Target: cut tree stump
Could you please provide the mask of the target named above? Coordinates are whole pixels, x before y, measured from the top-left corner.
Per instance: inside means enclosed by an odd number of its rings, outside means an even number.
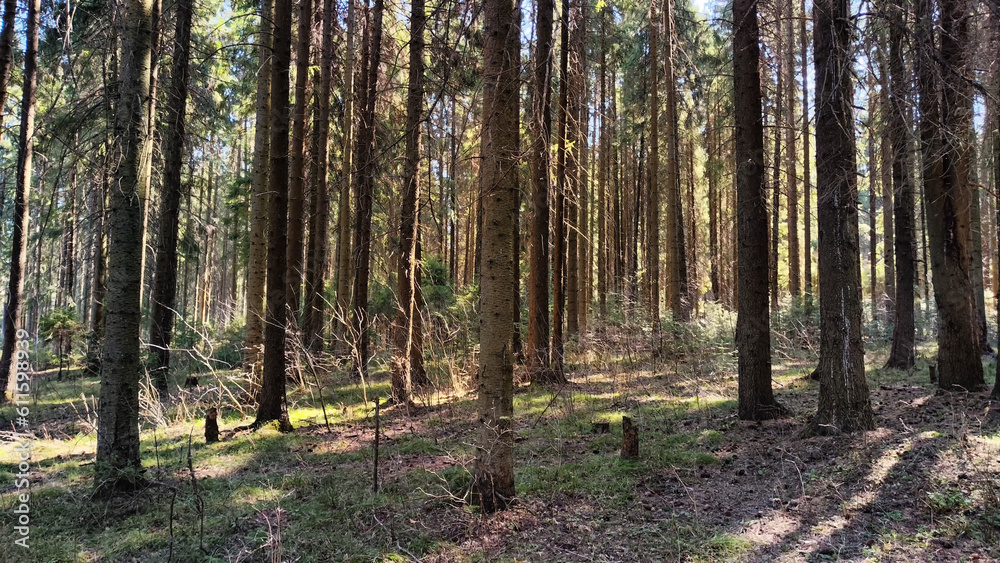
[[[621,454],[621,458],[627,460],[638,460],[639,455],[638,429],[633,424],[631,417],[623,417],[622,421],[623,425],[623,434]]]
[[[216,408],[212,406],[207,413],[205,423],[205,435],[206,443],[214,443],[219,441],[219,428],[217,420],[217,416],[218,412]]]

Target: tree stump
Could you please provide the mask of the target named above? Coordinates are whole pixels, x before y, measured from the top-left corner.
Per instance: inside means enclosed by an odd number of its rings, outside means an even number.
[[[623,417],[622,421],[623,425],[623,434],[621,454],[621,458],[625,460],[638,460],[639,454],[638,429],[634,426],[631,417]]]
[[[937,381],[937,372],[935,364],[929,364],[928,366],[930,382],[935,384]]]
[[[205,423],[205,435],[206,443],[214,443],[219,441],[219,429],[217,419],[218,412],[216,407],[211,407],[207,413]]]

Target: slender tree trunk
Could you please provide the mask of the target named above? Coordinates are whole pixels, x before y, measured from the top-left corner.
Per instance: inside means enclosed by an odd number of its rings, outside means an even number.
[[[884,278],[884,293],[883,306],[885,310],[885,320],[894,318],[894,306],[896,295],[896,282],[894,253],[895,241],[895,227],[893,218],[894,210],[893,165],[894,161],[889,121],[892,119],[891,114],[888,71],[887,65],[883,63],[881,67],[882,73],[880,103],[883,124],[879,142],[880,153],[881,157],[880,170],[882,188],[883,250],[882,254]]]
[[[296,46],[296,66],[290,164],[290,174],[288,182],[287,255],[287,298],[289,310],[290,328],[297,324],[300,316],[303,260],[304,202],[306,126],[306,117],[308,104],[307,83],[310,55],[312,0],[299,0],[297,45]]]
[[[773,149],[771,157],[772,169],[770,222],[770,253],[769,258],[770,276],[769,280],[770,298],[770,306],[772,311],[776,311],[780,308],[778,280],[780,207],[781,179],[781,132],[783,113],[784,89],[782,61],[780,57],[777,62],[775,99],[772,130]],[[776,43],[776,51],[781,52],[780,36]]]
[[[17,373],[27,371],[18,367],[21,362],[15,361],[15,346],[18,340],[24,340],[23,328],[19,330],[22,318],[24,283],[27,254],[29,222],[28,206],[32,175],[32,164],[34,149],[38,51],[40,16],[40,0],[28,0],[25,58],[22,91],[20,127],[18,145],[11,253],[8,287],[8,297],[3,316],[3,345],[0,355],[0,375],[3,379],[3,389],[24,393],[28,392],[27,386],[22,387],[20,378]]]
[[[150,128],[149,116],[152,42],[157,31],[153,26],[153,0],[131,0],[120,5],[124,13],[120,15],[122,46],[120,77],[121,88],[116,110],[117,168],[109,199],[108,218],[108,266],[104,345],[102,354],[97,453],[95,467],[95,490],[101,494],[132,489],[142,485],[138,419],[139,411],[139,375],[142,370],[140,349],[142,238],[135,235],[142,230],[145,195],[142,191],[147,184],[143,176],[146,170],[143,151]],[[38,0],[32,0],[33,11],[37,14]],[[37,15],[30,15],[29,20],[37,26]]]
[[[185,118],[188,88],[190,46],[193,6],[192,0],[178,0],[176,4],[176,23],[170,86],[164,119],[166,126],[164,137],[164,170],[161,191],[160,214],[153,286],[151,294],[152,316],[150,344],[155,360],[153,379],[160,392],[165,394],[167,390],[170,360],[169,349],[171,342],[175,311],[177,276],[177,248],[182,188],[182,172],[184,152]]]
[[[429,384],[423,361],[423,346],[422,305],[419,230],[419,207],[420,193],[419,176],[421,123],[423,119],[423,106],[424,38],[426,19],[424,0],[411,0],[407,112],[405,136],[405,158],[401,202],[397,270],[397,289],[398,309],[395,328],[396,348],[392,376],[392,397],[397,402],[404,403],[409,400],[413,387]]]
[[[286,370],[286,328],[288,324],[287,303],[287,228],[289,185],[289,73],[291,54],[291,2],[277,1],[274,12],[274,38],[272,54],[271,80],[270,148],[268,190],[269,194],[267,252],[265,321],[263,338],[264,346],[263,370],[254,426],[258,427],[270,421],[279,421],[279,429],[286,431],[292,430],[286,409],[285,392]]]
[[[646,243],[644,248],[647,264],[644,284],[650,319],[657,332],[660,326],[659,293],[659,262],[660,258],[659,237],[660,214],[659,209],[659,113],[660,110],[658,70],[659,66],[658,41],[659,37],[657,5],[655,0],[651,0],[649,10],[649,63],[647,67],[651,73],[650,86],[649,127],[649,162],[647,170],[648,176],[648,194],[646,212]],[[671,235],[676,225],[670,221],[674,216],[668,212],[668,230],[667,249],[673,250]],[[669,184],[674,178],[668,177],[667,201],[673,193]],[[671,292],[675,289],[672,284],[673,280],[671,276],[666,283]],[[673,294],[669,294],[667,299],[670,305],[674,304]]]
[[[801,304],[801,271],[798,204],[798,173],[797,169],[798,155],[796,140],[796,108],[795,51],[794,16],[795,8],[792,0],[788,0],[785,6],[787,10],[785,40],[785,56],[783,66],[787,88],[787,107],[785,134],[787,187],[787,229],[788,251],[788,287],[794,303]],[[805,13],[798,15],[804,21]]]
[[[581,200],[584,187],[582,180],[584,168],[581,164],[582,147],[584,140],[581,135],[583,114],[583,55],[584,39],[583,2],[574,2],[570,14],[570,29],[568,83],[568,117],[566,137],[567,151],[566,174],[567,178],[566,209],[567,258],[566,263],[566,313],[567,317],[566,336],[571,339],[579,335],[579,295],[580,291],[579,262],[580,246],[579,241]]]
[[[890,149],[895,236],[894,240],[895,262],[894,322],[892,346],[886,368],[908,369],[914,365],[915,333],[914,304],[915,267],[914,228],[914,197],[911,175],[912,161],[908,143],[909,129],[905,120],[909,110],[906,91],[911,81],[904,68],[902,56],[903,27],[892,24],[889,31],[889,99],[887,121]],[[894,0],[889,9],[902,21],[906,21],[904,0]]]
[[[354,167],[355,141],[354,137],[355,113],[355,100],[359,98],[363,89],[364,78],[360,85],[355,83],[355,40],[357,24],[355,0],[347,0],[348,7],[347,24],[347,49],[344,74],[345,108],[343,122],[343,158],[338,208],[338,239],[336,263],[337,273],[337,294],[336,309],[334,313],[336,346],[337,355],[342,356],[348,353],[347,347],[349,340],[348,309],[351,300],[350,292],[352,287],[351,266],[352,253],[351,240],[351,188],[354,184],[356,173]]]
[[[554,0],[538,0],[535,25],[537,38],[534,53],[533,67],[534,93],[532,99],[531,142],[529,149],[532,197],[532,224],[529,248],[529,284],[527,362],[532,383],[544,383],[557,382],[562,374],[550,369],[549,352],[549,289],[548,278],[549,244],[548,240],[549,226],[550,156],[553,36]]]
[[[971,206],[970,238],[971,256],[970,277],[972,285],[975,319],[978,337],[977,341],[981,354],[992,354],[993,350],[990,345],[986,317],[985,294],[983,271],[982,218],[980,199],[979,180],[976,173],[978,166],[974,142],[976,137],[975,133],[970,129],[968,133],[969,137],[969,174],[971,194]]]
[[[609,124],[610,118],[609,114],[607,84],[607,24],[609,8],[605,7],[599,11],[600,27],[599,114],[598,188],[597,193],[597,293],[599,318],[603,321],[607,318],[608,269],[614,261],[609,259],[612,249],[608,243],[608,219],[607,215],[608,201],[608,178],[611,160],[610,151]]]
[[[868,128],[869,135],[868,148],[868,207],[869,249],[868,256],[869,260],[870,288],[870,302],[872,321],[878,320],[878,305],[880,301],[877,288],[877,258],[878,252],[876,222],[877,214],[876,177],[877,170],[875,156],[875,141],[876,137],[873,123]],[[874,99],[874,81],[869,81],[869,97]]]
[[[482,162],[480,179],[484,205],[484,224],[489,225],[483,236],[484,268],[482,275],[481,360],[478,395],[480,435],[473,485],[479,503],[486,514],[505,509],[514,498],[513,445],[513,398],[512,355],[513,306],[509,289],[514,271],[511,237],[516,210],[518,146],[517,108],[519,60],[516,18],[517,3],[512,0],[486,0],[484,7],[484,53]]]
[[[361,118],[361,126],[358,132],[356,147],[358,169],[355,178],[355,201],[356,215],[354,235],[354,253],[355,275],[353,287],[352,328],[357,334],[354,362],[356,373],[367,373],[370,337],[369,333],[368,298],[372,236],[371,227],[374,199],[375,152],[375,113],[378,73],[381,57],[383,0],[375,0],[366,68],[367,73]]]
[[[864,353],[861,332],[862,306],[858,223],[857,188],[853,110],[853,84],[851,72],[851,21],[848,0],[817,0],[814,4],[814,38],[816,81],[817,180],[819,229],[820,317],[819,406],[809,428],[816,435],[874,429],[874,417],[865,376]]]
[[[736,163],[738,250],[738,306],[737,329],[738,367],[738,415],[743,420],[762,420],[780,417],[785,411],[774,398],[771,383],[771,368],[768,296],[768,272],[760,266],[767,263],[768,252],[763,127],[763,115],[759,69],[760,53],[757,0],[735,0],[733,9],[734,19],[733,47],[735,138]]]
[[[254,141],[252,190],[250,214],[249,258],[246,285],[246,351],[245,368],[251,380],[251,392],[254,397],[258,394],[262,371],[263,347],[264,295],[266,275],[268,190],[270,138],[272,14],[273,0],[261,0],[261,13],[260,17],[257,60],[259,65],[257,79],[255,132]]]
[[[799,21],[799,30],[801,49],[802,81],[802,132],[803,154],[803,198],[804,254],[804,280],[805,308],[807,315],[811,315],[813,304],[812,247],[812,206],[811,197],[812,191],[811,182],[810,129],[808,94],[809,77],[808,50],[809,43],[806,28],[806,2],[802,0],[801,5],[802,16]]]
[[[665,119],[667,127],[668,156],[667,163],[667,217],[666,244],[668,248],[668,284],[670,288],[670,307],[675,319],[686,321],[690,319],[692,306],[692,298],[689,294],[689,284],[685,245],[682,193],[680,168],[678,107],[674,66],[674,41],[675,31],[673,11],[673,0],[665,0],[663,16],[664,40],[664,81],[666,89],[666,110]]]
[[[935,298],[939,314],[938,339],[938,364],[939,384],[942,389],[974,391],[985,386],[975,319],[970,274],[970,224],[971,188],[969,182],[969,147],[967,142],[972,110],[971,87],[964,78],[967,67],[965,51],[970,38],[968,30],[969,6],[964,0],[943,0],[939,2],[940,24],[940,57],[947,74],[939,90],[935,81],[936,62],[930,59],[933,42],[926,27],[933,16],[927,0],[919,0],[917,14],[923,19],[918,26],[918,43],[921,49],[918,74],[921,91],[922,144],[925,149],[925,196],[927,200],[927,225]],[[935,102],[941,91],[940,121],[936,109],[925,105]]]
[[[3,6],[2,27],[0,30],[0,117],[2,117],[8,93],[12,62],[13,40],[15,32],[15,17],[17,10],[17,0],[4,0]]]
[[[328,231],[330,216],[330,204],[328,180],[329,154],[329,129],[331,84],[334,61],[334,47],[333,42],[336,13],[336,0],[323,0],[321,52],[318,87],[315,98],[315,110],[312,134],[311,192],[309,238],[308,246],[309,258],[306,276],[305,306],[303,320],[304,342],[312,352],[319,352],[324,348],[323,329],[326,306],[325,293],[328,246]]]
[[[569,20],[570,4],[569,0],[562,0],[562,16],[560,42],[560,83],[558,109],[557,154],[556,174],[557,184],[554,200],[555,212],[553,234],[553,274],[552,341],[550,365],[559,373],[563,373],[564,336],[563,323],[565,315],[566,287],[564,278],[565,274],[566,250],[565,204],[567,180],[567,150],[568,94]]]

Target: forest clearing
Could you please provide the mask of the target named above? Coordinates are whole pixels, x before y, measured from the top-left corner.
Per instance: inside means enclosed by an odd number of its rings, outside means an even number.
[[[514,394],[517,500],[506,513],[487,518],[470,504],[475,408],[465,385],[467,373],[417,399],[416,405],[381,408],[378,494],[372,492],[375,399],[390,394],[385,370],[376,370],[366,385],[342,371],[324,371],[289,389],[289,414],[296,432],[284,435],[272,427],[255,432],[232,432],[253,420],[220,391],[234,372],[200,373],[201,388],[180,391],[166,406],[144,405],[143,462],[152,485],[144,491],[107,501],[91,501],[96,380],[56,380],[53,373],[40,376],[35,413],[41,437],[36,444],[36,515],[31,559],[5,549],[9,561],[169,561],[213,561],[993,561],[1000,560],[1000,425],[986,425],[988,404],[985,394],[936,394],[923,361],[912,372],[872,369],[869,373],[877,428],[858,435],[806,438],[799,436],[815,406],[817,384],[808,379],[813,357],[800,349],[777,349],[776,396],[796,414],[788,418],[760,423],[739,421],[735,415],[735,379],[730,316],[727,325],[692,327],[668,355],[649,361],[650,334],[632,326],[608,328],[584,340],[584,350],[572,356],[572,382],[557,388],[519,387]],[[622,415],[633,417],[639,428],[640,454],[638,461],[620,460]],[[203,405],[221,403],[222,442],[204,444]],[[888,350],[883,345],[868,353],[869,364],[883,363]],[[610,432],[602,433],[598,422],[610,422]],[[317,385],[323,387],[325,417]],[[14,463],[4,451],[3,464]]]

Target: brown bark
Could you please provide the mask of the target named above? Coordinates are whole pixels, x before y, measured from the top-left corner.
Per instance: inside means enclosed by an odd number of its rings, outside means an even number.
[[[670,288],[670,307],[675,319],[685,322],[691,318],[692,298],[689,294],[689,287],[681,181],[681,166],[679,148],[679,132],[677,92],[674,68],[674,52],[675,30],[673,10],[674,0],[665,0],[663,13],[664,47],[665,120],[667,128],[667,185],[666,196],[668,204],[666,208],[666,244],[668,248],[668,284]]]
[[[313,352],[322,351],[324,343],[323,331],[326,308],[325,292],[328,248],[328,232],[330,216],[330,203],[328,179],[329,159],[329,129],[331,84],[334,61],[334,49],[333,40],[335,28],[336,4],[334,0],[323,0],[320,67],[315,99],[315,110],[311,141],[312,145],[310,215],[308,250],[309,257],[305,283],[305,303],[303,315],[303,337],[305,345]]]
[[[354,368],[356,373],[366,373],[370,346],[368,300],[372,237],[371,226],[374,200],[375,150],[375,113],[378,73],[381,57],[383,0],[375,0],[372,16],[370,43],[367,48],[368,59],[365,63],[366,76],[363,101],[360,117],[360,123],[355,148],[357,159],[357,169],[354,182],[355,207],[356,211],[353,246],[355,271],[352,308],[351,329],[355,334]]]
[[[348,0],[346,55],[344,74],[345,107],[343,121],[344,134],[342,147],[343,157],[338,206],[338,231],[336,257],[336,309],[334,313],[336,351],[339,356],[346,355],[349,338],[348,309],[351,300],[350,292],[352,284],[351,269],[352,252],[351,241],[351,189],[354,184],[356,172],[354,168],[355,140],[355,100],[363,95],[365,78],[356,84],[355,77],[355,40],[357,24],[355,0]]]
[[[481,303],[481,359],[478,395],[480,436],[473,484],[477,499],[484,512],[489,513],[506,509],[515,496],[513,464],[513,379],[512,369],[513,305],[510,292],[515,260],[510,239],[517,210],[516,205],[518,150],[517,107],[519,60],[516,18],[517,3],[512,0],[486,0],[484,7],[484,53],[482,161],[480,180],[484,207],[483,259]]]
[[[422,297],[421,286],[419,224],[419,208],[420,192],[419,175],[421,123],[423,119],[423,64],[426,18],[424,0],[411,0],[407,112],[405,136],[405,158],[401,199],[397,270],[397,291],[398,307],[395,330],[395,355],[391,379],[392,397],[396,402],[408,402],[414,386],[423,386],[430,383],[424,368],[423,355]]]
[[[649,125],[649,155],[647,188],[648,192],[645,221],[646,229],[645,247],[646,273],[644,278],[645,298],[647,302],[650,320],[657,332],[660,326],[659,292],[660,262],[659,233],[660,229],[659,166],[659,114],[660,110],[658,70],[659,66],[658,39],[659,33],[656,0],[651,0],[649,10],[649,69],[651,73],[650,88]],[[667,249],[672,250],[672,241],[669,237],[676,225],[668,223]],[[668,198],[673,194],[669,184],[674,178],[669,176],[667,193]],[[667,286],[673,293],[672,277],[667,280]],[[674,305],[672,292],[668,297],[668,303]]]
[[[783,65],[787,90],[786,102],[787,108],[785,134],[787,193],[788,284],[789,291],[795,303],[800,303],[801,289],[801,266],[799,233],[798,172],[797,168],[798,156],[796,140],[796,99],[795,60],[794,5],[792,0],[788,0],[786,7],[788,15],[785,19],[787,26],[785,34],[785,57]],[[806,14],[799,14],[800,18],[804,19]]]
[[[808,95],[808,47],[809,43],[806,30],[806,18],[805,0],[801,1],[802,16],[799,21],[799,32],[801,48],[802,82],[802,133],[803,155],[803,189],[804,263],[804,283],[805,310],[807,314],[811,314],[813,305],[812,246],[812,201],[810,142],[810,127]]]
[[[906,94],[910,81],[903,64],[902,54],[903,28],[894,24],[889,31],[889,102],[886,107],[888,111],[886,124],[889,136],[893,206],[895,220],[894,231],[895,275],[893,340],[889,358],[886,364],[887,368],[908,369],[914,365],[915,334],[914,301],[915,267],[914,224],[914,199],[912,181],[910,175],[912,163],[908,142],[908,129],[905,118],[909,113],[908,100]],[[894,0],[890,9],[901,21],[905,21],[903,0]]]
[[[261,12],[259,29],[257,61],[259,65],[257,78],[255,131],[253,155],[253,171],[250,216],[250,242],[246,288],[246,333],[245,346],[246,350],[245,369],[251,380],[251,393],[256,396],[262,371],[263,345],[264,297],[266,274],[268,189],[270,138],[272,11],[273,0],[261,0]]]
[[[290,163],[290,172],[288,180],[287,252],[287,300],[289,311],[289,328],[295,327],[300,317],[303,260],[304,204],[306,121],[308,103],[307,86],[310,52],[312,0],[299,0],[295,68],[294,106],[292,110],[292,129]]]
[[[8,287],[8,297],[3,314],[3,343],[0,355],[0,376],[3,390],[15,390],[19,393],[28,393],[27,385],[22,389],[21,378],[16,374],[27,371],[19,368],[15,350],[16,341],[25,339],[19,336],[22,320],[29,228],[29,199],[32,175],[32,162],[34,153],[38,50],[40,17],[40,0],[28,0],[25,58],[23,77],[20,123],[16,169],[14,210],[12,218],[11,253]]]
[[[289,74],[291,54],[291,29],[292,23],[291,2],[277,1],[274,12],[274,38],[272,54],[271,81],[270,147],[268,190],[269,194],[268,216],[265,325],[263,339],[264,347],[263,370],[254,426],[258,427],[270,421],[279,421],[279,428],[283,431],[291,430],[285,398],[286,364],[286,328],[288,324],[287,303],[287,244],[289,150]]]
[[[192,0],[179,0],[176,4],[176,23],[170,84],[164,120],[166,124],[164,135],[164,169],[161,190],[160,214],[153,286],[151,293],[152,321],[150,332],[150,344],[155,360],[153,379],[161,393],[167,392],[170,360],[169,348],[171,344],[176,296],[177,278],[177,248],[182,186],[181,179],[184,151],[185,119],[188,91],[189,63],[193,5]]]
[[[874,417],[865,376],[864,355],[861,333],[862,307],[855,151],[850,43],[852,25],[846,0],[817,0],[814,4],[814,36],[816,83],[816,145],[819,240],[820,318],[819,405],[808,429],[813,433],[825,434],[874,429]]]
[[[121,93],[116,110],[116,121],[118,166],[110,192],[108,210],[108,239],[107,296],[104,345],[102,352],[97,455],[95,466],[95,490],[100,494],[132,489],[142,484],[138,420],[139,408],[139,375],[142,370],[139,339],[142,249],[141,239],[135,235],[142,229],[145,174],[143,149],[150,131],[149,115],[152,43],[156,30],[153,26],[153,0],[132,0],[122,4],[121,24],[122,52],[120,75]],[[37,10],[38,0],[29,3]],[[35,15],[28,20],[38,22]]]
[[[760,93],[761,87],[758,63],[760,57],[759,32],[756,0],[735,0],[733,45],[734,95],[738,248],[738,311],[736,335],[738,354],[738,415],[743,420],[761,420],[775,418],[783,414],[783,409],[774,398],[771,382],[771,372],[768,291],[768,272],[760,266],[766,264],[768,255],[766,194],[764,176],[763,112]]]
[[[553,271],[552,340],[550,364],[557,373],[562,373],[564,364],[564,327],[566,292],[565,276],[566,248],[565,202],[567,187],[567,146],[568,98],[569,17],[570,5],[569,0],[562,0],[562,16],[560,40],[560,83],[558,109],[557,156],[556,172],[557,184],[554,200],[555,212],[553,234]]]
[[[965,49],[969,40],[968,20],[971,16],[966,0],[943,0],[939,1],[940,25],[940,58],[947,73],[938,90],[930,56],[934,39],[929,36],[927,26],[932,16],[927,0],[918,3],[918,15],[922,20],[918,28],[918,42],[921,49],[918,74],[921,91],[922,144],[925,148],[925,196],[927,200],[927,225],[935,299],[939,311],[938,356],[939,385],[942,389],[974,391],[985,387],[977,333],[974,323],[974,305],[970,275],[970,225],[971,187],[969,183],[970,148],[967,143],[972,111],[971,85],[963,78],[967,68]],[[935,109],[924,105],[935,102],[940,91],[940,120]]]
[[[549,241],[549,210],[551,113],[551,85],[553,42],[552,36],[554,4],[552,0],[538,0],[535,25],[537,38],[534,52],[533,69],[534,89],[531,125],[531,144],[529,148],[529,162],[531,177],[531,189],[532,223],[529,248],[529,284],[527,362],[532,383],[545,383],[558,382],[560,374],[550,369],[549,352],[549,286],[548,281]]]

